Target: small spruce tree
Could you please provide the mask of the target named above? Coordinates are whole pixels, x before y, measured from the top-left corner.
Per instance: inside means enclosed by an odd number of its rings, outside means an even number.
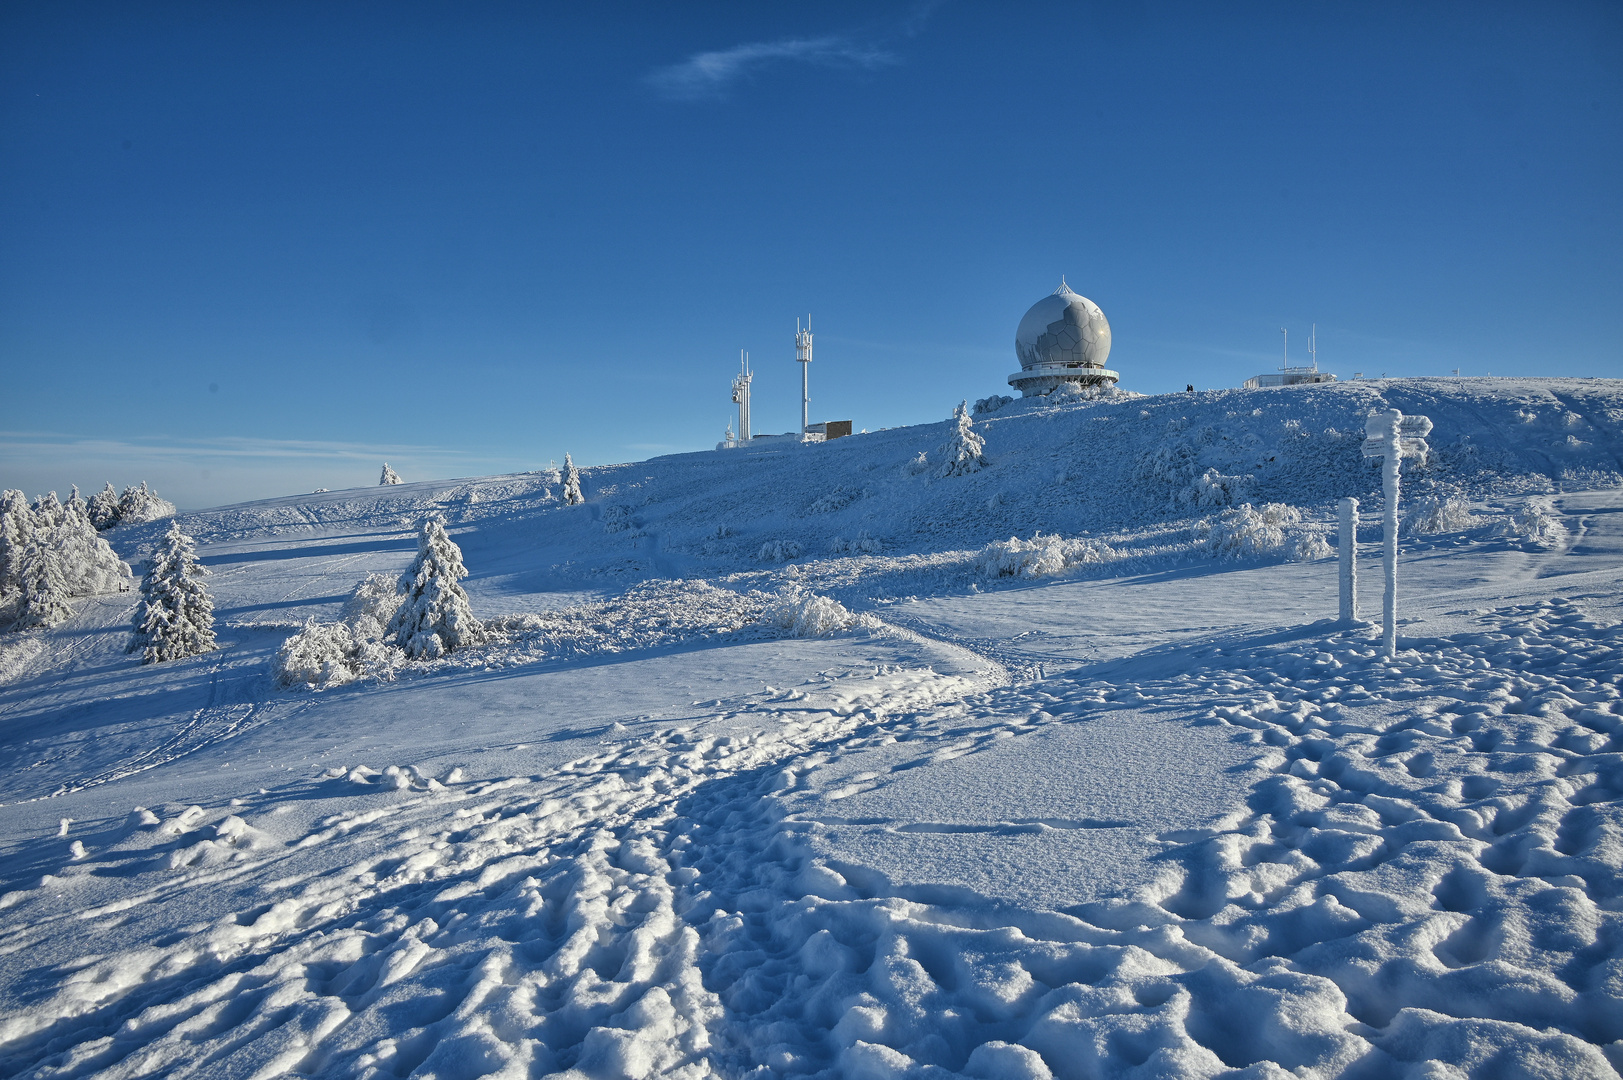
[[[112,528],[120,523],[119,513],[120,499],[112,484],[108,482],[103,490],[92,496],[87,505],[87,514],[91,523],[98,532]]]
[[[419,551],[415,561],[400,580],[406,596],[388,627],[399,648],[411,659],[432,659],[455,649],[483,643],[486,639],[485,629],[474,616],[467,595],[458,582],[468,574],[459,547],[448,537],[441,518],[424,518],[419,531]]]
[[[200,579],[209,572],[197,560],[194,539],[181,532],[178,523],[173,523],[150,560],[141,586],[142,598],[135,617],[135,637],[130,651],[141,650],[143,664],[179,659],[215,649],[212,602]]]
[[[402,484],[403,480],[390,466],[386,461],[383,465],[378,486],[389,486]]]
[[[563,475],[563,499],[566,505],[580,505],[585,501],[581,490],[579,472],[572,462],[572,457],[566,451],[566,457]]]
[[[971,473],[989,464],[984,454],[984,439],[974,431],[966,400],[955,408],[956,429],[943,448],[944,461],[938,475],[943,478]]]
[[[0,600],[14,599],[20,588],[20,568],[22,556],[34,532],[34,519],[23,491],[8,488],[0,496]]]

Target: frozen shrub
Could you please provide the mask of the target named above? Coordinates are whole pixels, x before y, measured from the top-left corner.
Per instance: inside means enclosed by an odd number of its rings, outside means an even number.
[[[631,507],[623,505],[612,505],[605,508],[603,512],[603,532],[611,534],[623,532],[633,529],[633,524]]]
[[[760,561],[781,562],[790,560],[800,557],[803,552],[803,547],[798,541],[791,539],[769,541],[763,544],[756,555]]]
[[[993,395],[977,400],[974,405],[972,411],[974,415],[989,415],[999,410],[1013,401],[1013,397],[1002,395]]]
[[[879,541],[871,537],[866,530],[861,530],[854,539],[848,539],[841,537],[836,537],[830,544],[829,551],[834,554],[875,554],[881,551],[882,547]]]
[[[463,564],[460,549],[447,535],[442,521],[435,516],[421,521],[419,532],[419,552],[412,566],[400,579],[407,595],[387,628],[406,655],[410,659],[435,658],[454,649],[484,643],[484,628],[473,615],[467,595],[458,582],[468,574]]]
[[[198,562],[193,539],[180,531],[178,523],[173,523],[150,560],[141,586],[142,598],[135,617],[135,636],[130,651],[142,650],[142,663],[164,662],[210,651],[216,646],[212,626],[212,602],[200,579],[209,572]]]
[[[840,487],[824,494],[814,501],[807,510],[812,513],[824,513],[835,512],[868,495],[866,490]]]
[[[1225,511],[1216,518],[1205,518],[1194,526],[1196,547],[1221,555],[1231,557],[1279,555],[1309,559],[1323,557],[1331,552],[1321,536],[1317,542],[1295,538],[1302,520],[1300,510],[1284,504],[1268,503],[1258,508],[1248,502]],[[1316,534],[1318,530],[1308,527],[1307,532]],[[1322,554],[1314,554],[1322,543]]]
[[[1089,539],[1066,540],[1058,536],[1038,533],[1028,542],[1015,537],[990,544],[981,551],[976,561],[977,572],[983,577],[993,579],[1004,577],[1031,578],[1057,574],[1072,566],[1110,561],[1116,558],[1116,552],[1101,542]]]
[[[574,466],[571,455],[566,452],[566,458],[562,476],[563,493],[562,497],[565,504],[570,506],[583,504],[584,500],[580,484],[580,477],[578,469]]]
[[[145,523],[175,516],[176,510],[174,504],[157,496],[148,489],[147,482],[143,481],[139,486],[126,488],[119,500],[118,523],[124,525]]]
[[[1546,550],[1560,546],[1567,534],[1567,530],[1549,499],[1545,497],[1534,497],[1528,499],[1520,511],[1511,515],[1501,527],[1501,533],[1531,546]]]
[[[383,463],[379,482],[379,486],[388,486],[399,485],[403,483],[402,479],[391,467],[387,462]]]
[[[1219,507],[1231,505],[1242,492],[1248,477],[1220,474],[1216,468],[1207,468],[1203,474],[1196,478],[1189,488],[1181,497],[1181,501],[1202,507]]]
[[[1315,561],[1333,556],[1334,552],[1322,530],[1314,528],[1305,528],[1290,534],[1285,545],[1285,555],[1290,561],[1301,562]]]
[[[360,626],[367,618],[379,625],[378,636],[382,637],[382,628],[388,626],[398,611],[404,599],[399,576],[374,571],[360,582],[347,600],[343,609],[343,620],[352,626]]]
[[[966,400],[955,408],[954,417],[956,424],[954,432],[942,449],[943,463],[937,474],[942,478],[963,475],[979,470],[990,463],[984,455],[984,439],[974,431]]]
[[[857,626],[871,626],[873,621],[868,617],[856,615],[831,598],[814,593],[792,583],[782,589],[764,611],[762,620],[790,637],[819,637]]]
[[[1430,493],[1414,500],[1402,523],[1401,532],[1405,535],[1430,535],[1463,531],[1476,524],[1468,503],[1456,493]]]
[[[272,672],[276,682],[285,687],[304,685],[317,689],[341,685],[365,678],[389,680],[404,660],[403,654],[385,643],[381,637],[382,626],[370,616],[362,616],[358,625],[345,622],[323,624],[312,621],[279,648],[273,660]]]
[[[904,467],[904,471],[911,476],[916,476],[925,473],[930,467],[927,455],[921,451],[917,456],[909,460]]]

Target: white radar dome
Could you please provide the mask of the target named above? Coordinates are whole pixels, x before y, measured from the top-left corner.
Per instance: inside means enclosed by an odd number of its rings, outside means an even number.
[[[1026,313],[1017,327],[1015,349],[1023,370],[1007,380],[1027,397],[1047,393],[1062,383],[1073,382],[1085,386],[1114,385],[1118,379],[1117,373],[1104,368],[1111,349],[1110,325],[1099,306],[1070,289],[1063,281],[1054,293],[1036,302]]]

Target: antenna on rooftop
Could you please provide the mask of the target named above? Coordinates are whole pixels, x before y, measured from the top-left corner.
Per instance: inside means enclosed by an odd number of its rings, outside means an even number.
[[[1308,346],[1308,350],[1310,358],[1310,367],[1313,371],[1317,372],[1316,349],[1316,323],[1314,323],[1310,332],[1310,336]]]
[[[1281,332],[1283,336],[1284,344],[1284,349],[1282,359],[1281,371],[1283,372],[1288,366],[1288,329],[1281,327]]]
[[[753,376],[749,368],[748,353],[740,349],[741,363],[741,373],[734,378],[732,385],[732,399],[739,407],[739,421],[738,442],[747,443],[752,439],[750,409],[750,393]]]

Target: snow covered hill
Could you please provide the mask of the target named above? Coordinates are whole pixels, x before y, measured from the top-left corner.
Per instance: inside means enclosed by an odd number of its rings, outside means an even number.
[[[962,477],[938,475],[950,423],[861,434],[818,447],[777,443],[582,470],[585,505],[562,506],[558,478],[542,473],[320,493],[182,515],[211,573],[220,650],[148,667],[125,651],[131,594],[92,598],[64,626],[0,639],[0,1077],[950,1076],[1614,1076],[1623,1056],[1623,384],[1600,380],[1406,380],[1066,403],[1016,402],[976,421],[990,465]],[[443,514],[472,574],[465,584],[491,642],[326,690],[275,684],[272,656],[309,619],[333,620],[366,574],[404,570],[427,513]],[[1432,417],[1434,458],[1404,480],[1414,533],[1404,541],[1402,652],[1379,657],[1371,628],[1338,626],[1330,511],[1343,494],[1379,511],[1376,471],[1359,456],[1364,416],[1390,406]],[[109,533],[123,558],[136,563],[168,524]]]

